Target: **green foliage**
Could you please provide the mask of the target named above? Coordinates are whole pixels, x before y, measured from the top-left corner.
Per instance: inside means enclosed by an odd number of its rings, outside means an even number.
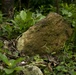
[[[46,15],[50,12],[56,12],[56,8],[50,4],[47,6],[48,5],[43,5],[39,6],[39,10],[42,14]]]
[[[5,25],[1,25],[2,30],[1,30],[0,34],[1,32],[0,36],[5,36],[5,37],[10,39],[11,38],[13,33],[14,33],[13,26],[12,26],[9,24],[3,24]]]
[[[60,62],[58,66],[54,68],[55,73],[57,73],[57,75],[67,75],[65,74],[75,75],[76,73],[75,71],[76,67],[76,62],[75,61],[76,57],[76,53],[73,53],[73,51],[67,50],[65,52],[64,50],[64,55],[60,56],[59,58]]]
[[[0,39],[0,48],[2,48],[4,44],[3,43]]]
[[[54,72],[58,75],[65,75],[69,74],[72,75],[76,75],[76,70],[75,72],[76,66],[76,7],[75,9],[76,5],[74,4],[69,4],[69,6],[66,2],[66,4],[61,4],[61,6],[60,11],[63,16],[65,20],[67,20],[69,24],[71,24],[74,30],[73,34],[71,40],[70,38],[71,43],[67,42],[67,44],[65,44],[64,49],[63,55],[59,57],[60,62],[58,66],[56,67],[54,67]]]
[[[17,32],[18,29],[18,32],[22,33],[22,32],[26,31],[29,27],[35,24],[35,23],[43,18],[45,18],[40,14],[38,12],[36,16],[34,13],[33,13],[29,11],[22,10],[22,11],[13,18],[15,19],[11,21],[16,25],[14,25],[14,29],[15,27]]]
[[[60,9],[62,16],[63,14],[63,16],[68,22],[72,24],[73,27],[74,25],[74,28],[76,24],[75,20],[76,22],[76,7],[75,9],[76,5],[74,4],[70,4],[69,6],[66,2],[66,4],[61,4],[61,11]]]
[[[48,68],[46,66],[44,69],[44,74],[47,75],[76,75],[76,53],[75,53],[72,51],[68,50],[64,50],[63,54],[59,55],[56,56],[58,56],[59,64],[56,66],[49,66],[51,67],[53,71],[50,72]]]
[[[22,32],[27,30],[28,28],[34,24],[33,18],[32,17],[32,13],[30,12],[26,13],[25,11],[21,11],[21,12],[13,18],[15,19],[11,21],[15,24],[14,27],[15,28],[21,33],[21,30]]]
[[[44,62],[44,59],[40,58],[40,56],[38,55],[34,56],[32,61],[32,57],[29,58],[31,59],[30,62],[28,60],[28,64],[31,64],[40,66],[40,67],[43,71],[45,75],[76,75],[76,51],[73,50],[76,50],[76,5],[74,4],[61,4],[60,11],[61,15],[63,16],[65,20],[67,20],[69,24],[71,24],[74,30],[74,33],[71,40],[73,41],[69,44],[68,45],[68,41],[66,45],[65,43],[64,49],[62,54],[57,56],[58,60],[59,60],[58,63],[60,63],[56,66],[53,66],[52,63],[50,67],[51,67],[53,71],[50,72],[50,71],[47,66],[46,64],[50,63],[52,62]],[[10,39],[18,37],[18,35],[19,35],[25,31],[31,26],[35,24],[37,22],[45,17],[45,16],[44,16],[37,11],[34,13],[30,11],[26,10],[23,10],[19,12],[15,15],[13,20],[10,21],[13,23],[7,23],[9,22],[4,23],[3,22],[2,12],[1,14],[0,12],[0,23],[3,23],[3,24],[0,25],[0,36],[5,37],[8,39]],[[17,65],[17,64],[23,60],[25,59],[20,57],[17,59],[10,59],[10,58],[6,56],[6,52],[7,53],[11,55],[11,52],[8,53],[8,51],[2,49],[3,45],[4,45],[2,41],[0,41],[0,63],[3,63],[0,66],[0,74],[3,75],[16,75],[16,72],[22,70],[22,67]],[[38,5],[38,7],[41,13],[45,14],[45,15],[48,13],[46,12],[52,11],[56,11],[56,8],[51,5],[52,4],[47,3],[46,2],[45,0],[44,1],[34,0],[32,1],[35,2],[35,7],[38,2],[39,7]],[[40,5],[40,1],[41,2],[45,3]],[[54,1],[50,2],[52,3]],[[51,0],[47,0],[49,1]],[[46,5],[48,4],[48,6]],[[43,61],[43,65],[42,63]],[[16,58],[16,55],[15,56]]]
[[[39,6],[43,5],[47,5],[48,7],[49,4],[53,4],[55,1],[50,0],[52,1],[49,0],[45,1],[47,0],[42,1],[44,0],[30,0],[31,4],[32,5],[34,5],[32,7],[37,9]],[[35,6],[36,6],[36,7],[35,8]]]
[[[14,18],[15,19],[10,21],[14,24],[8,23],[6,23],[1,25],[0,36],[4,36],[8,39],[15,38],[19,35],[25,31],[30,27],[40,20],[46,17],[41,14],[37,12],[36,14],[32,12],[23,10],[21,11],[19,11],[21,12],[14,17]],[[12,36],[13,35],[15,36]]]
[[[65,4],[61,4],[62,7],[60,11],[61,11],[61,13],[63,16],[65,20],[67,20],[69,24],[71,24],[74,29],[73,36],[72,37],[72,41],[74,45],[75,50],[76,48],[76,5],[74,4],[69,4],[71,5]]]
[[[1,53],[0,54],[0,60],[2,60],[2,62],[6,64],[6,67],[3,67],[3,72],[4,70],[6,74],[11,74],[15,71],[19,71],[22,70],[22,67],[16,65],[24,59],[25,58],[19,58],[15,60],[13,59],[8,59],[6,55]]]
[[[3,17],[1,16],[3,16],[1,10],[0,12],[0,23],[4,22],[3,21]]]

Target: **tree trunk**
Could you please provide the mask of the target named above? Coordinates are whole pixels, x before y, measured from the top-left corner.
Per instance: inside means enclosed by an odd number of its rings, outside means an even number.
[[[56,11],[59,15],[59,0],[55,0],[56,7]]]
[[[13,18],[14,12],[14,0],[2,0],[2,12],[4,16],[5,17],[9,18]]]

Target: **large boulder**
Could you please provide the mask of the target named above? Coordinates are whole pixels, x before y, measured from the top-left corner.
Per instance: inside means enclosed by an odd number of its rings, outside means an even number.
[[[60,14],[54,13],[49,13],[46,18],[43,19],[34,25],[35,26],[30,27],[27,31],[23,33],[21,37],[18,39],[17,44],[17,48],[19,51],[23,51],[24,53],[29,55],[36,54],[41,54],[41,55],[43,54],[50,53],[54,51],[56,52],[60,51],[63,47],[65,42],[67,41],[65,40],[69,40],[68,39],[71,35],[72,34],[72,30],[71,26],[66,23],[62,17],[63,16],[58,15]]]

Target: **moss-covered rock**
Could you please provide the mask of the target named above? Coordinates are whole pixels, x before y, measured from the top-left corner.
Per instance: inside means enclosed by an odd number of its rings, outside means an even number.
[[[25,65],[27,66],[23,66],[23,70],[21,71],[23,71],[24,75],[43,75],[42,71],[36,66],[30,65]]]
[[[67,24],[62,17],[63,16],[58,15],[60,14],[54,13],[49,13],[46,18],[43,19],[37,23],[33,26],[29,28],[26,32],[24,32],[20,38],[18,40],[17,45],[17,49],[20,51],[24,51],[24,53],[29,55],[36,54],[41,54],[41,55],[43,54],[50,53],[54,51],[56,52],[61,50],[63,48],[64,44],[69,37],[71,36],[72,32],[72,27],[71,29],[70,25]]]

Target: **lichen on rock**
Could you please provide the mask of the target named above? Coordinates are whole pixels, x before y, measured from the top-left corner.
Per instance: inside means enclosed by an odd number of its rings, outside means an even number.
[[[29,55],[36,54],[41,54],[41,55],[43,54],[50,53],[54,51],[56,52],[61,50],[63,48],[64,44],[68,39],[71,35],[72,34],[72,30],[71,26],[67,24],[64,20],[62,16],[56,13],[52,13],[54,12],[50,13],[46,16],[47,17],[43,19],[31,27],[25,32],[24,32],[20,38],[18,39],[17,44],[17,49],[20,51],[24,51],[24,53]]]

